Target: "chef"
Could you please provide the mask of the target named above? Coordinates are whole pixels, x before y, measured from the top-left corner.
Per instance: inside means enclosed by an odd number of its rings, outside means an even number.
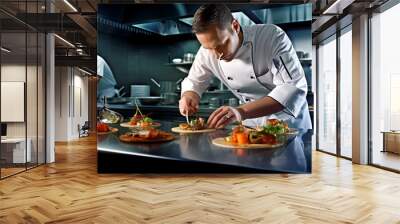
[[[234,121],[242,121],[246,126],[263,126],[268,118],[276,118],[286,121],[290,127],[302,129],[311,129],[311,122],[306,99],[307,91],[307,84],[303,69],[289,38],[278,26],[265,24],[242,27],[237,20],[233,18],[229,8],[223,4],[208,4],[200,7],[196,12],[193,20],[192,29],[201,45],[188,75],[182,83],[181,98],[179,102],[180,113],[185,116],[193,114],[197,112],[202,94],[208,87],[213,75],[220,79],[240,101],[240,106],[236,107],[223,106],[214,111],[207,121],[209,128],[222,128]]]

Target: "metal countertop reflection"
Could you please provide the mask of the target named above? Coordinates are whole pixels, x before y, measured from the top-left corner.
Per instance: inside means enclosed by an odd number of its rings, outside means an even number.
[[[311,142],[312,130],[300,131],[298,135],[291,137],[284,146],[278,148],[254,149],[235,149],[219,147],[212,144],[212,139],[228,135],[230,129],[224,129],[209,133],[189,134],[175,134],[175,140],[163,143],[124,143],[119,140],[119,135],[126,133],[129,129],[114,124],[113,127],[117,127],[119,131],[115,133],[107,135],[98,135],[98,151],[147,157],[171,160],[191,161],[213,163],[262,170],[299,173],[307,173],[311,172]],[[162,125],[160,129],[166,131],[171,132],[171,128],[178,126],[178,122],[160,121]]]

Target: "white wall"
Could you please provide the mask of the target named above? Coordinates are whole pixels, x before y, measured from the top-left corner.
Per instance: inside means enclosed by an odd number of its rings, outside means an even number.
[[[45,146],[44,137],[45,133],[44,128],[45,123],[43,111],[44,111],[44,83],[42,69],[41,67],[32,66],[28,65],[27,67],[23,64],[13,63],[15,64],[3,64],[1,67],[1,81],[10,82],[22,82],[26,83],[26,104],[22,108],[22,113],[26,111],[27,119],[23,122],[6,122],[7,126],[7,138],[25,138],[25,134],[29,140],[32,158],[32,162],[36,162],[36,158],[39,159],[38,163],[44,163],[44,154]],[[13,113],[13,111],[9,108],[1,108],[3,113]],[[39,153],[38,158],[36,152]],[[2,96],[3,98],[8,96]]]
[[[56,67],[56,76],[55,107],[55,123],[56,127],[55,138],[56,141],[67,141],[79,138],[78,125],[83,125],[85,121],[88,121],[88,78],[81,72],[75,68],[69,67]]]
[[[31,126],[36,134],[36,122],[37,118],[36,109],[37,102],[36,93],[36,80],[33,80],[30,75],[32,74],[36,75],[36,66],[27,66],[28,77],[27,98],[27,102],[28,112],[34,111],[36,113],[27,113],[28,130]],[[1,81],[11,81],[26,82],[25,77],[26,73],[26,69],[25,65],[11,64],[7,65],[1,65]],[[7,125],[7,137],[25,137],[25,122],[8,122]],[[7,110],[7,108],[1,108],[1,110]],[[28,131],[28,138],[29,136],[29,129]],[[39,107],[42,105],[38,105]]]

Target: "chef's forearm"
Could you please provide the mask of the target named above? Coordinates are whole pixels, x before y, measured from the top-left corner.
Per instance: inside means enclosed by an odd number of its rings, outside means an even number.
[[[186,91],[182,93],[182,97],[185,96],[191,97],[191,98],[196,100],[199,101],[200,101],[200,97],[199,94],[194,91],[190,90]]]
[[[246,104],[244,104],[238,107],[238,109],[242,116],[242,120],[261,117],[273,114],[282,111],[284,108],[280,103],[271,97],[267,96],[265,97],[260,99]]]

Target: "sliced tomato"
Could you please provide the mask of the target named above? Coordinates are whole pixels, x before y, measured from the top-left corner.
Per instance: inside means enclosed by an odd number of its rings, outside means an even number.
[[[107,125],[103,123],[98,123],[96,127],[98,132],[105,132],[109,131],[109,129],[108,125]]]

